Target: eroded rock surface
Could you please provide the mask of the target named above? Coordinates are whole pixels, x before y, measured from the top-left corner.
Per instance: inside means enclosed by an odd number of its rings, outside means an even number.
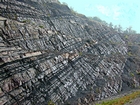
[[[120,34],[116,32],[112,29],[100,23],[93,21],[88,20],[88,18],[74,15],[71,11],[66,5],[62,5],[56,0],[50,1],[52,0],[1,0],[0,3],[0,104],[3,105],[17,104],[22,105],[45,105],[51,101],[57,104],[63,104],[68,102],[72,103],[74,99],[81,103],[87,103],[91,101],[103,99],[104,98],[116,94],[122,90],[122,75],[126,60],[125,56],[128,49],[125,42],[120,36]]]

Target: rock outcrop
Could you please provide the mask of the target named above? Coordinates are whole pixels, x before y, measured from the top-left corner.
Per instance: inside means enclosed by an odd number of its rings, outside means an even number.
[[[90,20],[84,16],[74,15],[70,9],[65,5],[60,4],[58,0],[1,0],[0,3],[0,105],[11,105],[9,104],[17,105],[45,105],[50,102],[54,102],[56,104],[73,103],[77,100],[78,103],[85,104],[91,101],[98,100],[108,97],[112,95],[116,94],[122,90],[123,78],[124,67],[127,60],[126,56],[128,48],[125,42],[116,31],[98,22]]]

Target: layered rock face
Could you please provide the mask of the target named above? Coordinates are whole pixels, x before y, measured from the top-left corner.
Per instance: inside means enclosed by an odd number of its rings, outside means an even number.
[[[67,102],[72,103],[74,99],[79,101],[79,103],[87,103],[94,100],[99,100],[120,92],[122,88],[123,79],[122,78],[123,70],[126,60],[125,56],[127,52],[127,48],[125,42],[121,38],[119,34],[112,29],[102,24],[95,21],[91,21],[87,18],[83,16],[74,15],[69,8],[65,5],[61,5],[58,1],[44,0],[40,1],[34,0],[1,0],[0,3],[0,104],[3,105],[17,104],[22,105],[46,105],[51,101],[55,103],[61,105]]]

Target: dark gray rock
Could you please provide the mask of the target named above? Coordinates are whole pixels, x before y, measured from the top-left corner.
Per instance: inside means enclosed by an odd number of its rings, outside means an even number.
[[[51,101],[57,104],[63,104],[67,102],[74,102],[79,99],[79,102],[89,103],[90,101],[103,99],[104,98],[116,94],[122,90],[122,85],[126,79],[123,80],[122,75],[125,71],[123,71],[124,66],[126,62],[125,56],[128,49],[124,40],[120,37],[119,33],[116,32],[112,29],[102,24],[95,21],[91,21],[87,18],[83,16],[75,16],[70,10],[67,6],[59,4],[57,0],[56,1],[50,0],[39,0],[41,1],[33,0],[6,0],[0,3],[0,72],[0,104],[3,105],[15,104],[32,105],[32,104],[39,105],[45,105]],[[4,23],[6,20],[6,24]]]

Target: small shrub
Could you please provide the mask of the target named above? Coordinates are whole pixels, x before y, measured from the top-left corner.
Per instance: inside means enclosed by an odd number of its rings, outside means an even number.
[[[140,75],[140,72],[137,72],[137,75]]]
[[[48,104],[49,105],[55,105],[53,101],[49,101]]]
[[[133,45],[132,42],[128,42],[128,46],[132,46]]]
[[[82,56],[82,52],[79,52],[79,56]]]
[[[128,35],[125,35],[125,39],[128,39]]]
[[[130,52],[128,52],[128,56],[132,56],[132,53]]]
[[[43,28],[45,27],[41,25],[38,27]]]
[[[130,74],[133,78],[134,77],[134,73],[131,72]]]
[[[27,19],[28,20],[24,20],[21,22],[26,23],[30,23],[31,21]]]
[[[48,14],[47,16],[50,17],[52,15]]]

